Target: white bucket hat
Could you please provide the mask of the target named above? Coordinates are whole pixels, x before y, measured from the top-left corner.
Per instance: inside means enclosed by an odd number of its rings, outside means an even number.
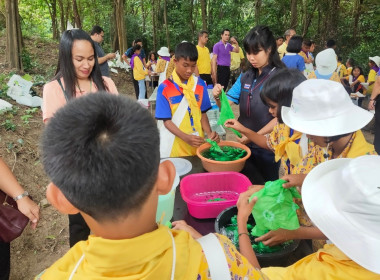
[[[319,74],[323,75],[327,75],[331,74],[336,70],[337,66],[337,59],[335,51],[331,48],[329,48],[325,50],[318,53],[316,57],[316,70],[317,68]]]
[[[379,68],[380,66],[380,57],[379,56],[375,56],[373,57],[369,57],[369,60],[372,60]]]
[[[287,107],[283,106],[281,112],[282,119],[286,125],[293,129],[306,134],[329,137],[354,132],[362,128],[372,120],[373,114],[353,104],[349,96],[341,83],[328,80],[316,79],[311,79],[303,82],[294,89],[291,107]]]
[[[374,155],[368,155],[352,159],[336,159],[322,163],[314,168],[307,176],[302,187],[302,200],[306,211],[308,215],[314,223],[341,251],[358,264],[371,271],[380,274],[380,184],[379,180],[380,160],[380,156]]]
[[[169,51],[167,47],[161,47],[159,51],[157,53],[158,55],[166,57],[170,57],[170,55]]]

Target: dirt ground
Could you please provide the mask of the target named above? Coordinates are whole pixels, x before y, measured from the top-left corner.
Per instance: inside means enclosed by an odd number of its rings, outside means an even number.
[[[26,229],[22,235],[11,243],[11,280],[31,279],[58,259],[69,249],[68,240],[68,220],[66,215],[62,215],[46,202],[45,196],[46,186],[49,181],[44,172],[40,160],[39,139],[43,129],[41,109],[35,112],[28,112],[28,107],[16,104],[12,101],[6,100],[16,105],[12,111],[0,115],[0,155],[13,171],[19,181],[32,196],[34,200],[41,205],[41,218],[36,230]],[[48,80],[52,78],[57,64],[58,44],[53,42],[45,42],[32,38],[24,41],[33,63],[31,74],[35,77],[42,75]],[[112,77],[120,93],[128,95],[134,99],[134,91],[130,74],[121,69],[117,75],[112,73]],[[0,36],[0,75],[6,75],[11,72],[5,69],[5,39]],[[373,142],[373,134],[368,131],[364,131],[367,140]],[[14,131],[5,129],[7,121],[14,125]],[[33,87],[41,97],[42,87]],[[226,139],[234,138],[228,131]],[[234,106],[234,113],[238,113],[238,107]],[[25,115],[30,115],[25,122]],[[0,89],[4,82],[0,81]],[[151,93],[150,87],[147,95]]]

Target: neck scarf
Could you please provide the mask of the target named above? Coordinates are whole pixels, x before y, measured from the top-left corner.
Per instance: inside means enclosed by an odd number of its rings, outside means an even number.
[[[168,56],[161,56],[161,60],[162,59],[169,62],[170,61],[170,57]]]
[[[375,71],[377,73],[378,72],[380,68],[376,65],[375,65],[372,67],[370,68]]]
[[[142,61],[141,57],[137,54],[133,54],[131,58],[130,65],[133,70],[134,66],[134,59],[136,56]]]
[[[189,105],[192,117],[193,115],[194,124],[200,123],[201,117],[201,111],[196,100],[195,95],[193,91],[194,83],[195,83],[194,78],[192,74],[186,84],[183,83],[176,72],[176,68],[172,74],[173,81],[180,87],[183,89],[183,93],[189,104]]]
[[[295,166],[299,163],[302,158],[301,157],[300,148],[299,144],[295,143],[297,139],[301,138],[302,133],[295,131],[294,131],[293,135],[285,140],[278,144],[274,151],[275,155],[275,161],[277,162],[282,158],[285,153],[289,159],[290,163]]]

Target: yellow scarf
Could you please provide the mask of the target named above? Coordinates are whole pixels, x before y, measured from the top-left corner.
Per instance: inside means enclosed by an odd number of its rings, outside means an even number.
[[[52,279],[59,280],[68,279],[75,266],[84,253],[84,257],[77,270],[74,279],[80,280],[89,279],[99,279],[97,280],[116,278],[120,280],[146,280],[169,279],[172,271],[172,263],[173,257],[172,240],[167,227],[160,226],[157,230],[131,239],[117,240],[110,240],[90,235],[88,241],[83,241],[78,243],[72,248],[60,259],[44,272],[35,279]],[[191,280],[196,279],[202,259],[202,249],[199,243],[192,238],[187,232],[171,230],[175,241],[176,253],[175,279]]]
[[[182,82],[177,73],[176,74],[176,69],[173,70],[172,77],[174,82],[183,89],[183,92],[184,96],[187,100],[188,101],[191,112],[193,118],[194,124],[200,123],[201,117],[201,111],[196,100],[195,95],[193,91],[193,89],[195,81],[193,75],[191,75],[187,82],[187,84],[182,83]]]
[[[294,131],[293,135],[290,137],[279,143],[276,147],[274,152],[275,154],[275,161],[277,162],[283,157],[285,153],[289,159],[290,163],[295,166],[302,159],[301,156],[300,148],[299,144],[295,143],[295,141],[301,137],[302,133],[295,131]]]

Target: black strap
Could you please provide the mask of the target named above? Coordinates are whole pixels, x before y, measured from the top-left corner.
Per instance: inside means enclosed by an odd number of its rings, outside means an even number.
[[[66,101],[69,101],[69,98],[62,84],[60,79],[56,78],[58,79],[56,79],[60,86],[62,90],[65,97]]]

